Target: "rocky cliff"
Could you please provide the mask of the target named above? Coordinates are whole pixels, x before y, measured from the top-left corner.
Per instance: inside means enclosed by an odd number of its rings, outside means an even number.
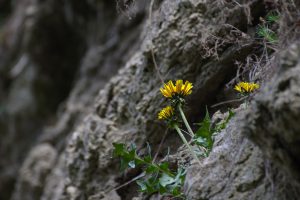
[[[174,164],[185,158],[188,165],[183,191],[187,199],[203,200],[246,199],[295,200],[300,198],[299,156],[300,152],[300,89],[300,36],[299,31],[300,3],[293,0],[238,0],[172,0],[154,1],[142,0],[130,1],[116,0],[67,1],[51,0],[39,1],[27,0],[1,1],[0,58],[0,199],[24,200],[95,199],[168,199],[157,194],[147,195],[139,193],[136,183],[124,184],[141,174],[141,168],[120,172],[118,159],[112,158],[113,142],[134,142],[140,151],[145,151],[147,141],[155,150],[159,149],[157,160],[163,159],[168,149]],[[201,167],[185,152],[179,138],[172,129],[166,132],[166,125],[157,120],[157,113],[166,103],[158,92],[164,80],[187,79],[194,84],[193,93],[188,97],[186,113],[192,124],[200,121],[204,116],[206,106],[215,120],[222,120],[226,114],[222,114],[228,108],[234,109],[236,114],[222,131],[216,135],[212,151],[208,157],[201,159]],[[261,88],[250,99],[247,105],[240,101],[233,89],[234,84],[242,80],[260,82]],[[269,13],[276,13],[278,19],[270,24]],[[261,34],[263,29],[273,34]]]

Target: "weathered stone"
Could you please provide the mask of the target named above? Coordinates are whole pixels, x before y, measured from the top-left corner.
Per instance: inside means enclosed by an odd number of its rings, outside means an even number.
[[[56,161],[57,151],[53,147],[48,144],[40,144],[31,150],[20,171],[20,177],[16,186],[16,191],[12,199],[22,199],[26,200],[37,199],[42,194],[44,185],[47,177],[49,173],[53,168]]]
[[[160,143],[166,127],[157,120],[157,113],[166,103],[158,92],[163,80],[186,79],[194,83],[193,94],[187,98],[187,115],[192,123],[199,121],[206,107],[217,102],[217,95],[223,96],[224,85],[235,76],[237,68],[235,62],[243,62],[251,53],[256,53],[257,43],[251,36],[256,24],[266,11],[263,0],[224,1],[204,0],[166,0],[158,2],[152,14],[153,19],[146,18],[150,1],[145,0],[127,1],[118,1],[120,14],[116,12],[114,1],[87,1],[73,2],[53,0],[51,1],[25,1],[14,11],[13,18],[26,34],[18,40],[17,29],[12,29],[14,34],[8,36],[10,49],[7,54],[2,54],[5,45],[0,47],[0,55],[7,59],[0,59],[0,70],[7,74],[12,70],[15,79],[11,86],[7,87],[9,100],[0,99],[8,105],[6,110],[0,116],[0,130],[6,133],[1,136],[1,155],[3,159],[0,164],[0,198],[9,198],[10,192],[3,195],[2,191],[8,188],[12,189],[14,178],[20,162],[20,157],[25,155],[30,146],[34,146],[26,158],[20,171],[13,195],[13,200],[26,199],[58,200],[131,199],[163,199],[161,195],[155,194],[147,196],[137,193],[136,184],[127,184],[120,189],[114,189],[140,174],[140,168],[121,173],[116,159],[112,158],[112,142],[135,142],[142,154],[147,141],[156,151]],[[274,78],[253,101],[243,114],[244,106],[239,109],[227,128],[217,135],[213,150],[208,158],[202,160],[202,166],[193,164],[188,170],[184,191],[189,199],[209,199],[213,200],[234,199],[297,199],[299,188],[299,139],[298,135],[299,103],[299,47],[295,44],[284,54],[279,51],[281,66]],[[176,134],[170,131],[163,146],[170,147],[173,161],[180,161],[180,155],[188,156]],[[47,109],[46,118],[56,121],[52,126],[45,126],[45,119],[38,121],[43,110]],[[63,88],[59,88],[66,77],[58,75],[63,68],[68,77]],[[286,7],[286,2],[280,1],[286,11],[292,10],[292,17],[294,6]],[[56,94],[56,89],[66,92],[53,99],[49,97]],[[54,35],[48,33],[48,28],[58,28]],[[13,142],[20,142],[22,149],[14,148]],[[11,60],[19,60],[17,67],[12,67]],[[158,73],[152,58],[152,52],[158,65]],[[16,47],[23,47],[21,52],[15,50]],[[57,106],[68,96],[63,105]],[[163,155],[159,154],[157,159],[163,159]],[[128,5],[133,5],[127,10],[123,10]],[[9,169],[10,163],[14,164],[14,168]],[[58,108],[57,118],[53,117]],[[1,119],[9,119],[7,124]],[[221,121],[226,115],[220,115]],[[296,41],[296,36],[290,39]],[[62,52],[63,58],[58,56]]]

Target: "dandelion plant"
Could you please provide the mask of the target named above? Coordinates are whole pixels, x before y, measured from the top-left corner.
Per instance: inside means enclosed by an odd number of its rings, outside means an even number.
[[[179,112],[182,119],[188,131],[193,138],[195,135],[192,130],[188,122],[182,109],[182,105],[185,103],[184,97],[192,93],[193,84],[186,80],[184,84],[182,80],[177,80],[174,84],[171,80],[165,84],[164,85],[160,90],[163,96],[167,98],[171,101],[171,106],[168,106],[164,108],[160,111],[158,115],[158,119],[162,119],[167,121],[170,127],[175,129],[179,135],[184,144],[188,147],[189,151],[199,164],[200,165],[202,164],[201,163],[199,159],[180,129],[179,127],[179,123],[178,118],[175,114],[174,110],[177,109],[177,112]]]
[[[203,121],[196,125],[200,125],[199,129],[194,133],[188,122],[188,121],[184,113],[183,106],[186,105],[185,97],[192,93],[193,84],[189,81],[177,80],[175,82],[171,81],[166,82],[160,90],[161,94],[169,101],[169,105],[161,109],[158,113],[157,118],[166,122],[169,127],[176,130],[179,136],[194,158],[199,164],[201,167],[201,163],[198,157],[199,156],[207,157],[209,154],[213,146],[213,134],[224,128],[229,119],[220,125],[214,128],[211,127],[211,120],[208,112],[206,109],[206,115]],[[148,144],[148,155],[144,156],[140,156],[137,151],[135,145],[131,145],[128,147],[122,143],[114,143],[114,155],[121,158],[121,169],[132,168],[138,167],[143,169],[143,173],[135,179],[140,188],[140,192],[151,194],[156,192],[165,195],[185,199],[185,197],[181,190],[185,179],[186,169],[181,166],[177,166],[177,171],[171,170],[168,162],[156,163],[154,158],[151,157],[151,149]],[[181,128],[182,123],[186,126],[187,132],[191,138],[189,141],[185,137]],[[193,144],[200,149],[197,150],[193,150],[190,144]]]

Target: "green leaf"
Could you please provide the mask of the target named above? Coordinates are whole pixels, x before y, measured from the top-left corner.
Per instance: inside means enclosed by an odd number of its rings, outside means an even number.
[[[151,156],[147,155],[149,156],[145,156],[144,159],[145,162],[150,163],[152,162],[152,160]]]
[[[180,196],[181,194],[180,189],[179,191],[179,187],[175,187],[172,191],[172,195],[175,196]]]
[[[273,43],[274,43],[278,42],[278,38],[277,34],[270,29],[266,26],[262,25],[259,25],[258,28],[257,32],[258,36],[265,38],[268,42]]]
[[[120,170],[123,171],[128,167],[128,162],[127,162],[123,159],[121,159],[120,162]]]
[[[162,195],[168,193],[168,192],[167,188],[161,185],[159,187],[159,193]]]
[[[177,171],[177,176],[176,174],[175,181],[176,185],[181,185],[183,184],[185,179],[186,171],[184,168],[179,168]]]
[[[134,160],[131,160],[133,161],[128,162],[128,166],[131,168],[135,168],[136,165]]]
[[[134,149],[130,150],[128,153],[128,157],[132,160],[135,158],[136,154],[136,150]]]
[[[122,156],[124,154],[125,146],[123,143],[113,143],[114,149],[114,156]]]
[[[212,136],[213,134],[213,130],[211,130],[211,120],[209,116],[209,113],[206,107],[206,114],[203,120],[199,125],[200,125],[200,127],[197,131],[195,135],[194,142],[198,145],[204,147],[210,151],[213,145],[213,140]]]
[[[212,134],[210,130],[211,122],[211,120],[209,116],[208,110],[206,108],[206,113],[205,117],[201,123],[200,124],[200,128],[197,130],[196,135],[198,137],[202,137],[207,138],[211,136]]]
[[[147,174],[150,174],[155,172],[159,172],[157,168],[152,165],[150,165],[145,169],[147,170],[145,170]]]
[[[175,181],[175,179],[167,174],[163,173],[162,177],[159,178],[159,182],[163,187],[167,187],[166,186],[174,183]]]
[[[157,174],[153,174],[155,175],[151,177],[146,181],[147,191],[147,193],[150,194],[156,192],[160,191],[159,190],[159,186],[158,181],[156,177]]]
[[[231,109],[229,109],[229,115],[227,119],[229,121],[235,114],[233,110]]]
[[[210,144],[207,138],[199,137],[198,138],[194,138],[196,139],[194,140],[197,144],[206,148],[207,148],[211,145]]]
[[[129,150],[132,151],[132,150],[136,150],[137,147],[136,146],[133,142],[132,144],[131,142]]]
[[[128,166],[132,168],[135,168],[137,164],[141,164],[138,161],[136,153],[136,146],[133,144],[129,147],[130,151],[127,151],[127,149],[125,146],[125,144],[119,143],[113,143],[114,149],[114,154],[115,156],[119,156],[121,159],[121,167],[120,165],[121,170],[123,170],[127,168]]]
[[[280,16],[277,12],[273,11],[271,11],[271,13],[270,11],[266,17],[267,22],[272,23],[278,22],[280,18]]]
[[[138,180],[135,182],[139,185],[141,193],[142,192],[146,192],[147,191],[147,187],[145,182],[140,180]]]
[[[169,171],[169,164],[166,162],[164,162],[159,165],[161,169],[166,170],[164,171]]]

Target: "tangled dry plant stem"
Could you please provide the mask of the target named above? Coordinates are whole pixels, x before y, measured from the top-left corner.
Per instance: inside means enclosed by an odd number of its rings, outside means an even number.
[[[139,179],[145,176],[146,174],[146,172],[142,172],[142,173],[128,181],[121,185],[117,187],[110,190],[106,191],[106,193],[110,193],[110,192],[118,190],[126,186]]]
[[[226,101],[220,102],[211,106],[211,108],[213,108],[226,104],[230,103],[239,102],[244,100],[248,97],[242,97],[242,98],[230,100]]]

